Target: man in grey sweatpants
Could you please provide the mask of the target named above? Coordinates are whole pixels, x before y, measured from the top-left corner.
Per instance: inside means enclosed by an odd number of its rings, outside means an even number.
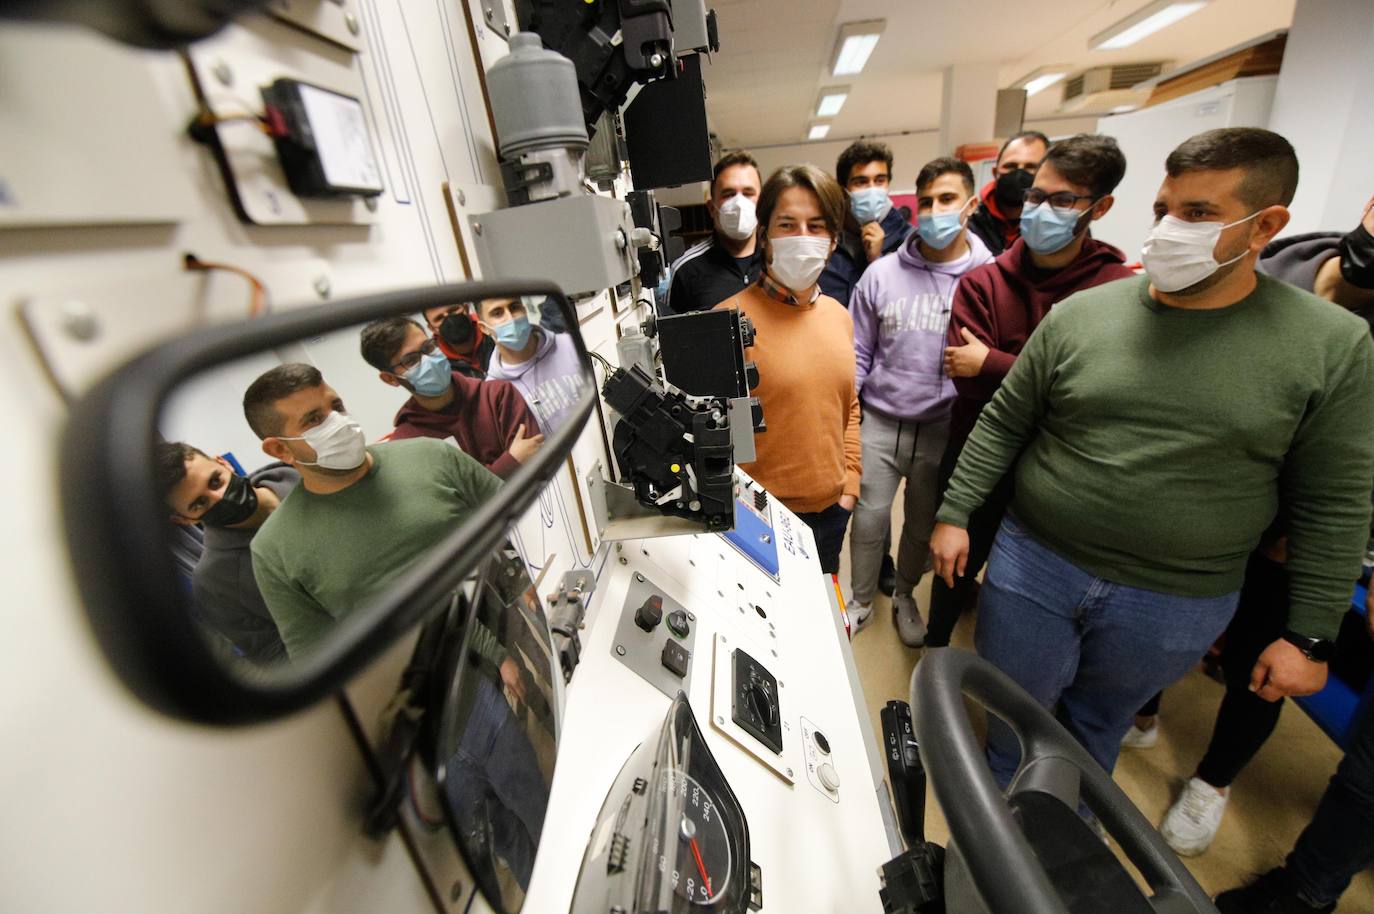
[[[854,289],[850,304],[856,347],[856,380],[863,406],[861,494],[852,519],[850,618],[856,630],[869,622],[897,488],[905,478],[904,521],[899,543],[893,619],[902,642],[913,648],[924,644],[925,628],[912,592],[929,565],[928,541],[938,503],[937,474],[949,433],[949,412],[956,390],[944,371],[945,337],[954,291],[962,274],[993,259],[981,239],[966,230],[967,219],[976,201],[972,174],[967,164],[950,157],[930,161],[917,176],[918,227],[901,246],[869,267]]]

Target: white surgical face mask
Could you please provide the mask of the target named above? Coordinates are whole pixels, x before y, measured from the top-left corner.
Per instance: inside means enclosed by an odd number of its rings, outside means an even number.
[[[746,240],[754,234],[757,226],[756,205],[753,199],[737,194],[718,206],[718,227],[725,236],[736,241]]]
[[[1235,263],[1244,258],[1248,251],[1221,264],[1213,256],[1222,230],[1256,218],[1260,210],[1249,216],[1231,223],[1209,222],[1191,223],[1169,215],[1164,216],[1151,230],[1143,247],[1141,257],[1142,263],[1154,287],[1161,292],[1170,293],[1185,289],[1206,279],[1223,267]]]
[[[792,292],[802,292],[815,285],[829,257],[830,251],[830,237],[823,235],[796,235],[770,238],[771,261],[769,268],[776,279]]]
[[[345,471],[352,470],[362,465],[366,457],[365,433],[359,423],[342,412],[333,411],[320,424],[308,430],[298,437],[282,437],[281,440],[303,440],[316,451],[316,462],[297,461],[298,465]]]

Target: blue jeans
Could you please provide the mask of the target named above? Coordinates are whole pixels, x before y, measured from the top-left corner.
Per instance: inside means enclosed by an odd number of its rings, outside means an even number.
[[[1297,841],[1285,864],[1294,886],[1303,898],[1317,907],[1334,903],[1347,888],[1353,876],[1374,862],[1374,702],[1366,699],[1350,739],[1349,747],[1320,802],[1314,817]]]
[[[1089,574],[1035,540],[1010,514],[1001,523],[986,570],[975,637],[977,652],[1013,679],[1046,708],[1056,712],[1058,719],[1108,773],[1113,770],[1121,740],[1132,723],[1134,713],[1150,698],[1190,670],[1220,634],[1236,610],[1238,593],[1206,598],[1176,596],[1118,584]],[[1020,746],[1012,730],[999,720],[988,719],[988,761],[1001,786],[1007,786],[1019,765]]]

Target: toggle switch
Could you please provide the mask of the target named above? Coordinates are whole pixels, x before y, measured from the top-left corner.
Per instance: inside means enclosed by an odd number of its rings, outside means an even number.
[[[645,632],[650,633],[662,622],[663,613],[662,608],[663,600],[661,596],[653,595],[646,599],[636,612],[634,619],[636,625]]]
[[[666,621],[668,629],[675,635],[681,638],[686,638],[690,632],[690,625],[686,612],[682,610],[676,610],[668,614]]]

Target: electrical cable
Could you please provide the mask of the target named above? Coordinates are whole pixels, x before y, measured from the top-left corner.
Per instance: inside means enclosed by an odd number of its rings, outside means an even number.
[[[249,317],[260,317],[266,310],[267,298],[266,287],[260,279],[246,269],[225,263],[204,261],[188,251],[184,256],[184,268],[189,271],[207,272],[222,271],[234,274],[246,280],[250,286]]]

